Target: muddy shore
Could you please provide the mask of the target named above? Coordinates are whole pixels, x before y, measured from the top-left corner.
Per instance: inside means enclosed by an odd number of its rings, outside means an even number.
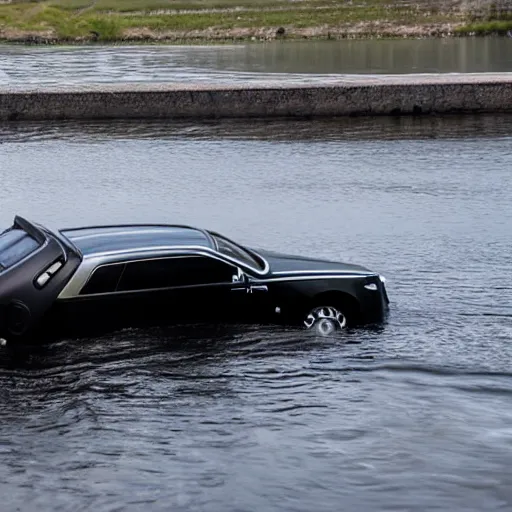
[[[386,22],[362,22],[355,25],[340,26],[336,27],[324,26],[302,28],[284,27],[237,28],[225,29],[213,27],[206,29],[157,31],[142,27],[125,30],[118,39],[106,41],[113,44],[132,43],[156,43],[211,44],[236,41],[245,42],[257,42],[283,40],[314,40],[407,38],[457,37],[471,35],[480,35],[475,33],[463,34],[458,32],[465,24],[461,22],[434,24],[412,25],[397,25]],[[95,33],[71,38],[61,38],[53,30],[43,31],[27,31],[7,28],[0,31],[0,41],[7,43],[44,44],[84,44],[98,42],[106,42]]]

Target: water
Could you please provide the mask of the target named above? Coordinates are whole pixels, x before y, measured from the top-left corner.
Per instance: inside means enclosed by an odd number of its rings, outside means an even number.
[[[48,47],[0,46],[0,86],[72,84],[87,82],[149,82],[153,81],[223,83],[255,82],[259,80],[286,80],[291,78],[310,83],[335,79],[342,75],[346,80],[361,74],[382,76],[409,73],[445,73],[512,72],[512,39],[494,37],[445,39],[296,42],[277,42],[260,44],[182,47],[178,46],[86,47]]]
[[[512,117],[484,116],[412,119],[353,119],[307,122],[112,123],[12,124],[0,126],[0,225],[7,226],[16,212],[52,226],[131,221],[184,222],[213,228],[246,243],[289,252],[343,259],[368,265],[387,276],[392,315],[382,330],[356,330],[334,339],[312,339],[300,331],[269,327],[131,330],[80,342],[69,340],[48,347],[0,351],[0,488],[3,510],[125,510],[294,511],[373,510],[498,510],[511,507],[512,419],[512,295],[510,258],[512,210]]]

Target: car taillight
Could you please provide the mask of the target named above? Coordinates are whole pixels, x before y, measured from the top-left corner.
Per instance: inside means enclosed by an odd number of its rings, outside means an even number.
[[[39,288],[43,288],[48,282],[58,271],[63,266],[63,262],[59,260],[55,262],[46,269],[37,277],[35,281],[35,285]]]

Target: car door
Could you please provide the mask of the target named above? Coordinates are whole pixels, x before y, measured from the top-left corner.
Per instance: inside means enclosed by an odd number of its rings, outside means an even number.
[[[233,276],[237,274],[237,267],[206,255],[189,254],[170,257],[148,259],[127,263],[116,287],[116,295],[121,296],[128,310],[137,317],[141,315],[150,321],[171,323],[215,321],[227,319],[232,315],[233,289]]]
[[[267,284],[258,280],[253,276],[238,269],[237,275],[233,277],[233,285],[231,289],[231,300],[233,303],[233,310],[241,322],[256,323],[261,323],[274,322],[278,319],[276,311],[276,297],[271,287]]]
[[[66,302],[65,315],[60,311],[60,317],[77,326],[84,321],[99,329],[128,326],[141,326],[161,324],[216,322],[237,322],[258,321],[260,308],[264,293],[263,287],[253,287],[250,278],[235,265],[211,256],[194,254],[181,255],[142,259],[120,263],[103,264],[95,270],[76,298]]]
[[[177,318],[189,321],[250,323],[268,320],[269,312],[274,314],[267,286],[254,281],[253,277],[245,273],[240,267],[213,256],[190,256],[179,261],[180,281],[174,289],[168,291],[165,302],[172,305],[175,309],[174,313]]]

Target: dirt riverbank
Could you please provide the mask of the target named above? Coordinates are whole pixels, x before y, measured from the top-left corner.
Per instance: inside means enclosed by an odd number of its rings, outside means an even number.
[[[498,34],[503,36],[512,29],[512,6],[492,11],[481,6],[476,10],[468,10],[455,0],[426,0],[420,4],[409,3],[404,0],[385,3],[381,0],[353,0],[349,3],[338,0],[276,0],[270,4],[268,0],[190,0],[185,4],[163,0],[127,0],[123,2],[108,0],[47,0],[36,2],[10,2],[2,4],[0,0],[0,40],[7,42],[43,44],[81,44],[93,42],[128,43],[217,43],[239,41],[264,41],[285,39],[416,38]]]

